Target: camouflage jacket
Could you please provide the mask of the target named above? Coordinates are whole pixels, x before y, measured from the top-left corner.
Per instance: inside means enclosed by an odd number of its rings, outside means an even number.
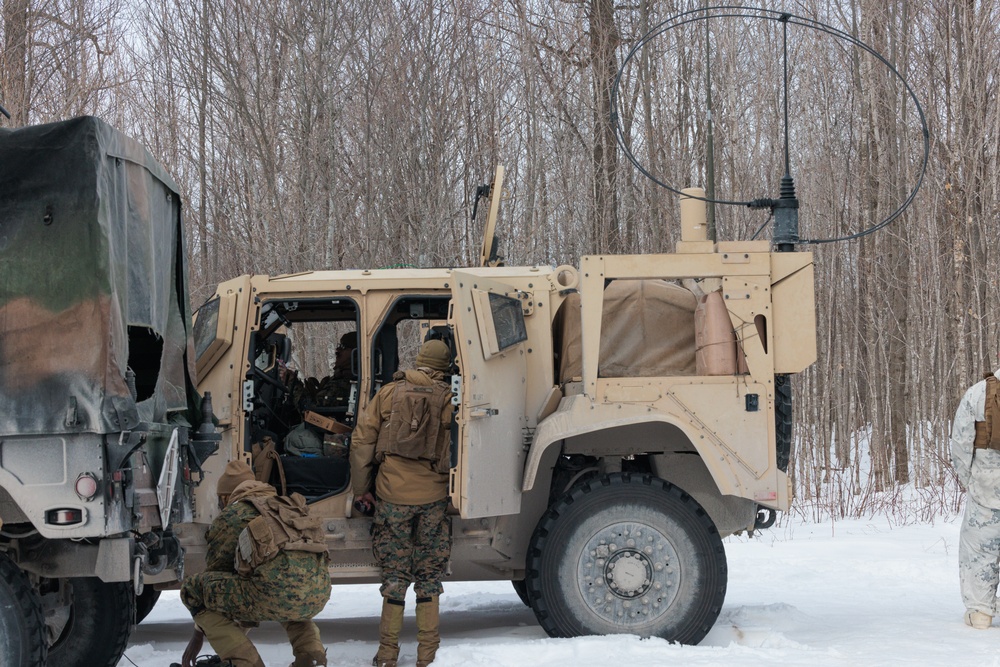
[[[206,570],[212,571],[235,572],[235,559],[239,535],[249,522],[260,514],[250,503],[241,501],[251,496],[266,497],[278,495],[273,486],[262,482],[248,481],[240,484],[234,492],[228,505],[213,522],[207,534]],[[329,596],[329,577],[326,565],[326,555],[301,551],[282,551],[273,559],[256,570],[253,576],[268,578],[283,585],[290,583],[325,591]]]
[[[992,509],[1000,509],[1000,451],[991,449],[974,449],[975,423],[985,421],[986,380],[982,380],[969,388],[960,403],[953,422],[950,439],[952,463],[961,484],[967,489],[969,494],[979,505]],[[1000,369],[993,374],[1000,378]]]

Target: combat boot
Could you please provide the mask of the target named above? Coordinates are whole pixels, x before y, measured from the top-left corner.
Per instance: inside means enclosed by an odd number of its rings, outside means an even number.
[[[378,651],[372,663],[376,667],[396,667],[399,650],[399,636],[403,623],[404,601],[384,598],[379,628],[380,640]]]
[[[220,651],[219,656],[224,661],[228,661],[234,667],[266,667],[255,647],[250,640],[246,639],[243,643],[225,652]]]
[[[289,667],[323,667],[327,666],[326,652],[321,640],[318,627],[311,621],[294,621],[282,623],[290,642],[295,660]]]
[[[418,598],[416,606],[416,617],[418,645],[416,667],[428,667],[435,659],[437,650],[440,644],[439,623],[439,600],[437,596]]]
[[[972,610],[968,610],[965,614],[964,618],[965,624],[979,630],[991,628],[992,623],[992,616],[983,612]]]
[[[266,667],[252,643],[237,623],[217,612],[211,611],[203,611],[196,615],[194,619],[196,624],[204,633],[205,637],[216,651],[219,657],[224,662],[229,661],[233,667]]]

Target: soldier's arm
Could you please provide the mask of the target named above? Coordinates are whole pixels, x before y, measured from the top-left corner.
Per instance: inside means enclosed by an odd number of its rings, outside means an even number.
[[[360,497],[372,489],[373,465],[377,440],[384,418],[388,418],[387,414],[383,417],[383,406],[391,408],[391,400],[386,400],[393,385],[387,385],[380,390],[362,413],[352,434],[351,441],[350,455],[352,492],[355,496]]]
[[[950,441],[952,463],[961,484],[967,488],[971,472],[974,450],[976,412],[974,404],[974,387],[968,390],[959,405],[952,425]]]
[[[208,540],[206,555],[206,570],[230,572],[234,571],[234,562],[239,534],[256,512],[245,503],[230,503],[213,522],[207,536]]]

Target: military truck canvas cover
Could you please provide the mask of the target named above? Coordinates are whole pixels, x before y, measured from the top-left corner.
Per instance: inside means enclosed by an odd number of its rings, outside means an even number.
[[[695,315],[697,300],[689,290],[664,280],[614,280],[606,288],[604,294],[598,377],[652,377],[694,375],[696,371],[695,340]],[[560,354],[559,380],[562,385],[582,377],[582,332],[579,294],[571,294],[563,304],[553,323],[553,328]]]
[[[170,411],[186,409],[193,394],[190,336],[180,206],[176,185],[142,146],[94,117],[81,117],[67,121],[0,132],[0,406],[0,434],[113,433],[133,428],[141,421],[163,422]],[[137,374],[138,400],[134,400],[124,378],[128,366]]]

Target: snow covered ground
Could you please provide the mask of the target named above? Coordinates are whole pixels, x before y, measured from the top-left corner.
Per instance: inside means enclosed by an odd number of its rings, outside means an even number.
[[[811,667],[826,665],[1000,665],[1000,618],[990,631],[977,631],[963,625],[957,575],[959,517],[928,524],[893,526],[884,518],[815,524],[789,520],[751,539],[735,537],[726,540],[729,568],[729,586],[725,605],[716,626],[699,646],[675,646],[661,640],[626,636],[549,639],[507,582],[446,584],[441,616],[442,644],[435,667],[484,666],[661,667],[665,665],[807,665]],[[376,648],[380,600],[376,586],[337,586],[325,611],[317,618],[332,666],[368,666]],[[167,593],[134,633],[120,666],[165,667],[179,659],[192,629],[190,618],[174,593]],[[287,666],[293,658],[280,625],[267,623],[250,634],[268,666]],[[415,631],[410,598],[400,664],[411,666],[415,663]]]

